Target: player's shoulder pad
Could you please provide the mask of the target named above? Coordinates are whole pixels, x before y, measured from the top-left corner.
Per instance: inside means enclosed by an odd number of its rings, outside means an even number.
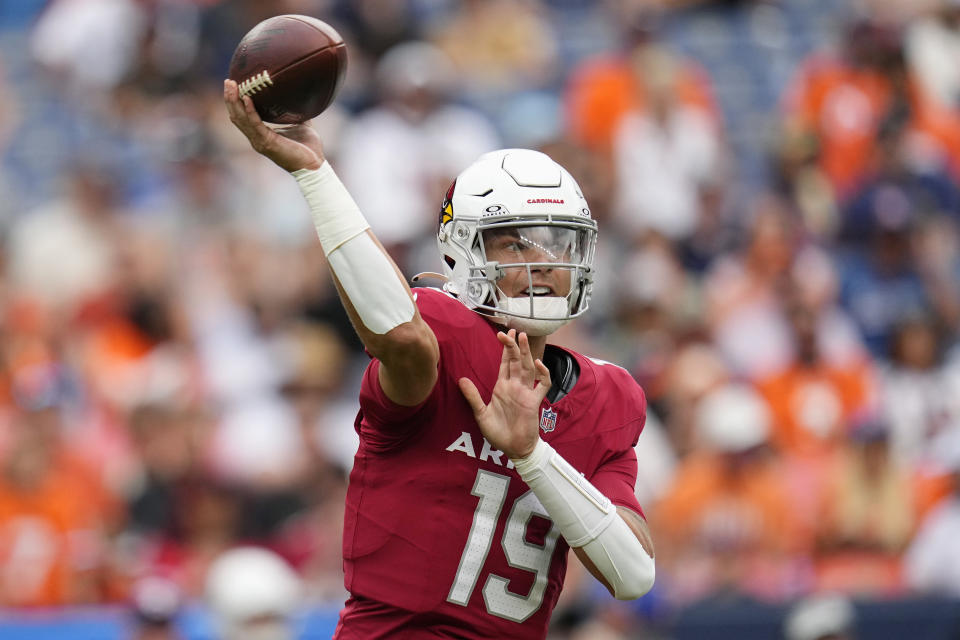
[[[601,395],[609,391],[614,393],[623,401],[619,402],[601,403],[609,408],[620,406],[629,414],[633,415],[643,424],[645,420],[647,402],[643,389],[630,372],[621,366],[605,360],[585,356],[586,361],[593,371],[596,378],[598,389]]]
[[[584,357],[594,370],[599,381],[604,382],[618,382],[622,384],[630,383],[637,385],[631,373],[623,367],[615,363],[597,358],[585,356]]]

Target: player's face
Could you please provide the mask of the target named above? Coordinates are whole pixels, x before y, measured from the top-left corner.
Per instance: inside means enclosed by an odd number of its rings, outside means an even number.
[[[496,284],[507,297],[529,296],[532,292],[534,296],[568,296],[571,288],[571,268],[564,266],[550,266],[556,264],[568,264],[579,260],[580,242],[577,230],[567,228],[546,226],[528,226],[488,230],[483,235],[485,253],[488,260],[496,262],[503,268],[504,275]],[[534,263],[528,272],[524,264]]]

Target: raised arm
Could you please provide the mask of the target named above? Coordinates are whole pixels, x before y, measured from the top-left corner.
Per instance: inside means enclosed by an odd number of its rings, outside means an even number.
[[[435,335],[419,314],[406,281],[393,261],[373,234],[363,216],[325,158],[319,136],[309,124],[272,128],[262,122],[249,97],[240,97],[236,82],[224,80],[224,101],[231,121],[247,138],[253,149],[290,173],[297,181],[309,205],[319,239],[329,264],[339,295],[356,331],[370,354],[380,360],[379,378],[384,394],[399,405],[413,406],[426,399],[436,382],[439,350]]]

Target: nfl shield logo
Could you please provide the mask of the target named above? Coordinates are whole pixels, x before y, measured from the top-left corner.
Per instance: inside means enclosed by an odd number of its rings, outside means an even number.
[[[540,428],[546,433],[552,432],[556,426],[557,413],[549,408],[544,408],[541,413]]]

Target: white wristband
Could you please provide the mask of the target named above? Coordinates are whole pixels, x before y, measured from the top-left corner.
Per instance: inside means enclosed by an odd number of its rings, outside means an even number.
[[[583,476],[548,444],[541,439],[527,458],[512,460],[520,476],[534,492],[571,547],[580,547],[595,539],[618,518],[616,507]]]
[[[320,168],[315,170],[303,169],[292,172],[309,206],[319,240],[327,256],[346,241],[363,233],[370,227],[362,213],[328,162],[324,161]]]

